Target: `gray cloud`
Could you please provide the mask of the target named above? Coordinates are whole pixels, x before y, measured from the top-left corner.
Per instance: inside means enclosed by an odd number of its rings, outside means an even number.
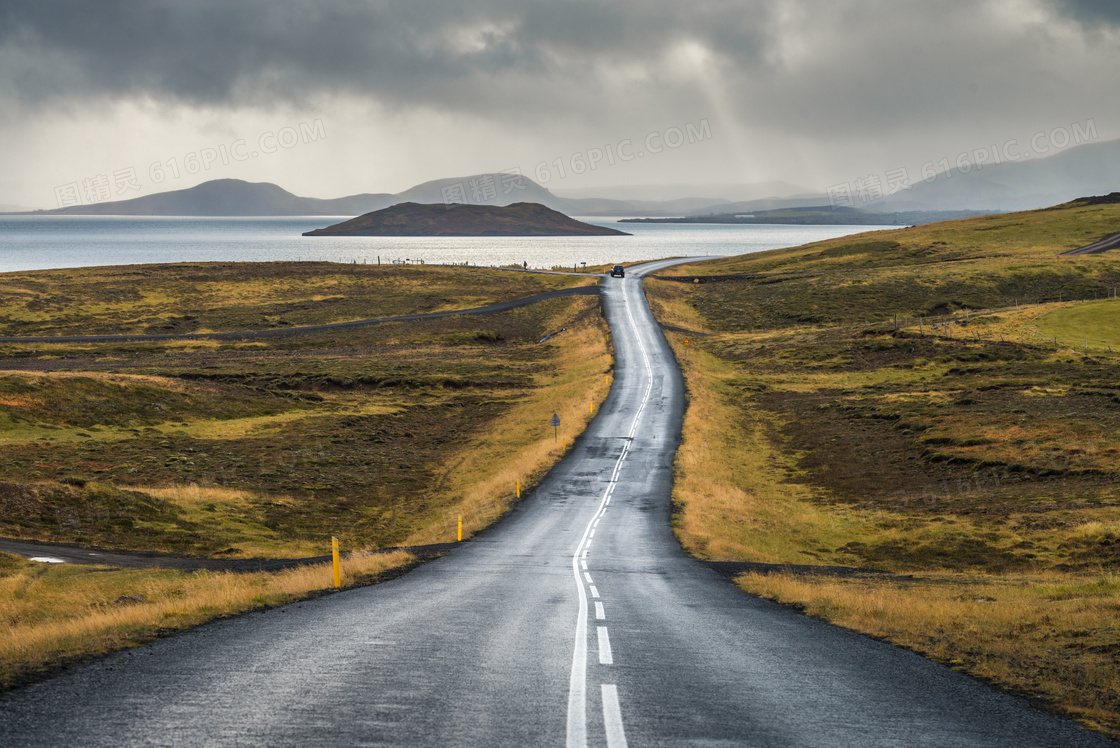
[[[0,0],[0,136],[35,144],[19,153],[25,175],[72,153],[115,152],[126,163],[138,149],[128,112],[143,111],[148,143],[163,137],[150,123],[205,119],[232,133],[257,116],[325,116],[336,158],[352,163],[358,152],[407,172],[393,177],[404,186],[420,168],[426,178],[509,165],[514,150],[528,163],[708,117],[715,137],[703,147],[624,168],[645,178],[688,181],[687,169],[706,170],[710,179],[782,178],[800,183],[943,157],[1093,117],[1103,137],[1114,137],[1120,106],[1107,95],[1120,68],[1120,5],[1110,0],[580,0],[114,0]],[[83,121],[118,127],[95,141],[83,140]],[[50,137],[38,135],[39,123],[53,123]]]
[[[1056,0],[1056,8],[1061,15],[1074,19],[1087,28],[1102,25],[1120,25],[1120,4],[1112,0]]]
[[[391,109],[424,108],[507,120],[662,121],[677,113],[706,114],[713,95],[722,95],[742,123],[759,119],[762,108],[779,116],[785,129],[822,132],[826,116],[834,133],[857,134],[873,116],[883,127],[921,118],[926,121],[1040,109],[1029,103],[1042,95],[1069,98],[1069,81],[1082,79],[1043,28],[1025,30],[976,0],[901,3],[896,0],[849,0],[845,2],[676,0],[490,0],[461,4],[448,0],[398,0],[389,2],[286,0],[98,0],[0,0],[0,99],[34,109],[79,100],[149,99],[192,106],[242,107],[305,103],[317,97],[339,95],[371,100]],[[1089,27],[1120,18],[1120,6],[1110,0],[1034,0]],[[704,64],[693,70],[674,55],[688,45],[703,52]]]
[[[698,38],[740,61],[756,62],[767,40],[765,4],[602,2],[529,2],[501,0],[460,5],[439,0],[406,0],[402,2],[310,2],[306,0],[210,0],[139,2],[127,0],[38,0],[34,2],[8,2],[0,6],[0,85],[9,98],[27,104],[44,104],[60,98],[149,97],[205,105],[242,105],[294,100],[326,93],[359,94],[390,104],[433,104],[448,108],[517,107],[519,93],[544,106],[552,94],[559,94],[559,104],[569,104],[574,83],[594,93],[606,68],[620,64],[655,67],[666,50],[683,39]]]

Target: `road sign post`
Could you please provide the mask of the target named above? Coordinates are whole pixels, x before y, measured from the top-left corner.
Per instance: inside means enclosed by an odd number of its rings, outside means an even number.
[[[554,413],[551,419],[551,424],[554,428],[554,442],[558,440],[558,428],[560,424],[560,419],[557,413]]]

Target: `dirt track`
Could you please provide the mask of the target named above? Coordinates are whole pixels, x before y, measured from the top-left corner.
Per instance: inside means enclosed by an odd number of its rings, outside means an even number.
[[[304,558],[282,559],[270,559],[254,558],[247,559],[194,557],[152,552],[124,552],[82,547],[77,545],[5,538],[0,538],[0,551],[34,560],[39,560],[49,563],[64,563],[134,568],[163,568],[190,571],[200,570],[246,572],[272,571],[330,562],[331,555]],[[378,549],[379,554],[399,550],[406,550],[421,558],[428,558],[440,555],[456,545],[451,543]]]
[[[213,333],[157,334],[141,335],[46,336],[32,337],[0,337],[0,344],[47,343],[86,343],[190,340],[217,340],[230,341],[273,338],[286,338],[309,334],[395,322],[418,321],[458,316],[494,314],[552,299],[578,295],[597,295],[600,291],[600,286],[582,286],[547,292],[519,299],[468,309],[341,322],[291,328]]]

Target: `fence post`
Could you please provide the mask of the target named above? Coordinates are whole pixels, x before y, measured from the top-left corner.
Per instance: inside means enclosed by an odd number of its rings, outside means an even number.
[[[340,564],[339,547],[339,542],[336,537],[332,537],[332,554],[333,576],[333,581],[335,588],[340,588],[341,586]]]

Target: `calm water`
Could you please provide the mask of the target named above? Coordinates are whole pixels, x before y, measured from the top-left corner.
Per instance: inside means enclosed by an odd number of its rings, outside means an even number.
[[[350,217],[219,218],[0,216],[0,271],[190,261],[323,260],[341,262],[387,262],[400,261],[497,265],[527,262],[530,267],[572,266],[583,262],[593,265],[681,256],[714,256],[742,254],[890,227],[882,226],[841,226],[629,224],[601,218],[583,219],[590,223],[618,228],[635,236],[593,237],[478,238],[305,237],[301,233]]]

